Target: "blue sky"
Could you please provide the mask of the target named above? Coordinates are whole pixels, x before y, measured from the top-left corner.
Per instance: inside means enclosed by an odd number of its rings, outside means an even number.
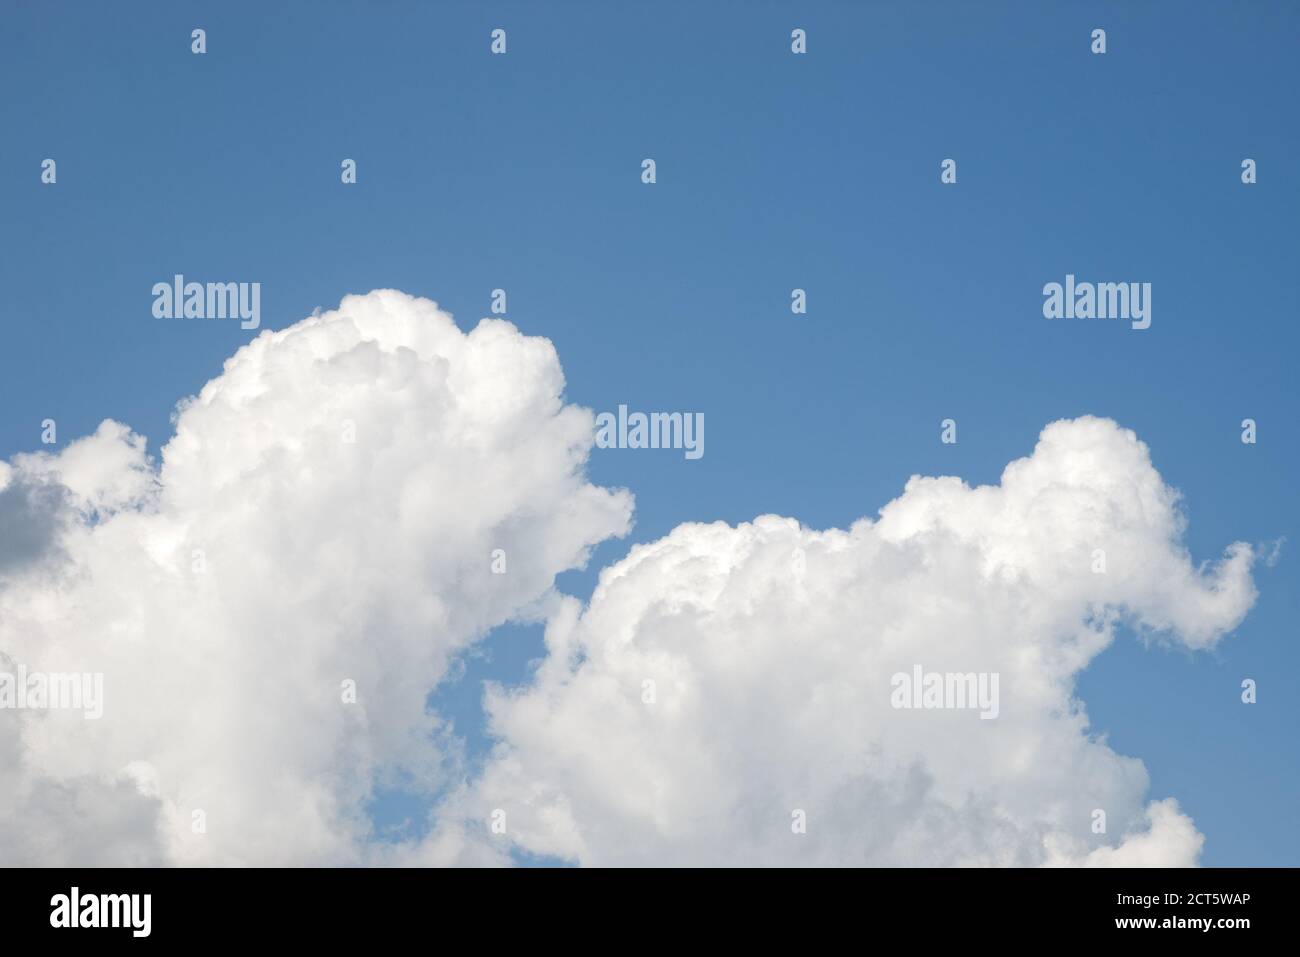
[[[488,313],[491,289],[506,288],[511,322],[556,344],[572,403],[706,411],[706,457],[593,453],[590,479],[637,494],[635,541],[655,540],[683,520],[743,521],[773,511],[824,528],[876,513],[917,472],[992,483],[1051,420],[1088,413],[1114,418],[1148,443],[1160,474],[1184,493],[1193,559],[1214,560],[1228,542],[1288,540],[1275,567],[1256,567],[1259,600],[1235,635],[1208,654],[1144,646],[1129,634],[1102,655],[1079,682],[1095,730],[1148,766],[1152,796],[1175,795],[1206,837],[1205,865],[1293,865],[1300,861],[1298,721],[1296,435],[1297,92],[1299,8],[1287,3],[656,3],[218,4],[6,4],[0,34],[0,273],[7,296],[0,364],[0,458],[39,447],[40,420],[54,418],[66,440],[112,416],[163,445],[174,401],[195,392],[250,335],[233,324],[167,324],[152,320],[150,286],[175,274],[261,281],[263,326],[280,329],[350,293],[390,286],[437,300],[466,329]],[[1153,283],[1153,326],[1043,320],[1041,287],[1066,276]],[[535,629],[510,628],[491,639],[460,682],[437,692],[481,751],[480,680],[521,681],[540,646]],[[562,576],[565,590],[586,598],[598,569],[626,553],[627,540],[600,545],[587,572]],[[486,54],[491,28],[508,29],[508,56]],[[1241,678],[1259,681],[1259,704],[1239,703]],[[807,29],[809,54],[790,55],[791,28]],[[339,185],[342,159],[357,159],[358,185]],[[808,315],[789,312],[793,287],[808,290]],[[1240,443],[1242,418],[1258,420],[1259,444]],[[939,443],[939,422],[957,419],[959,443]],[[957,159],[958,184],[940,185],[939,163]],[[207,29],[208,54],[190,54],[192,28]],[[40,162],[58,160],[58,185],[41,185]],[[1092,28],[1107,29],[1108,53],[1089,53]],[[1258,161],[1258,184],[1240,183],[1244,157]],[[644,157],[657,160],[658,183],[639,182]]]

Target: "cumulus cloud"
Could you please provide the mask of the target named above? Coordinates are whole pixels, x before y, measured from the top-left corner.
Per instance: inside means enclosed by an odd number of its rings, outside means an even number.
[[[1074,694],[1076,676],[1113,640],[1120,624],[1193,648],[1210,647],[1237,625],[1254,601],[1250,548],[1238,542],[1211,568],[1194,566],[1181,542],[1184,525],[1176,492],[1161,480],[1143,443],[1108,419],[1084,418],[1048,425],[1032,455],[1008,465],[998,486],[971,488],[957,478],[914,478],[874,521],[862,519],[846,530],[815,531],[773,515],[743,525],[685,524],[603,571],[588,608],[568,601],[546,630],[548,656],[532,685],[517,692],[495,688],[487,700],[494,732],[501,740],[480,782],[459,797],[460,814],[483,819],[491,807],[507,811],[507,840],[525,850],[590,864],[1045,865],[1194,864],[1203,839],[1173,800],[1147,802],[1148,779],[1141,761],[1117,754],[1090,732],[1084,705]],[[968,709],[894,708],[891,677],[919,666],[927,672],[998,674],[1001,707],[991,721]],[[1105,813],[1105,833],[1093,833],[1098,810]]]
[[[23,864],[493,864],[520,850],[590,864],[1190,864],[1203,839],[1173,800],[1149,800],[1145,768],[1092,735],[1074,681],[1123,625],[1197,650],[1214,645],[1253,604],[1252,549],[1236,543],[1212,567],[1192,564],[1177,495],[1152,467],[1146,446],[1111,421],[1087,418],[1050,424],[1030,457],[1009,464],[998,486],[971,488],[956,478],[915,478],[875,519],[821,532],[773,515],[740,525],[684,524],[604,570],[588,606],[554,591],[555,574],[584,563],[593,544],[629,530],[632,495],[585,481],[594,417],[563,400],[564,375],[551,344],[491,318],[464,334],[431,302],[380,290],[248,343],[175,417],[175,435],[153,461],[140,437],[113,421],[58,452],[19,455],[0,465],[0,670],[104,673],[104,717],[96,722],[69,711],[0,710],[0,861]],[[500,622],[546,619],[547,656],[525,688],[489,687],[486,704],[497,745],[481,775],[468,779],[454,737],[425,702],[455,656]],[[927,671],[999,675],[998,717],[987,721],[971,710],[900,710],[891,705],[891,676],[920,666]],[[388,774],[442,795],[423,840],[377,844],[364,807]],[[495,809],[506,811],[504,835],[487,828]],[[503,551],[507,574],[492,574],[493,550]],[[1092,833],[1096,809],[1106,812],[1106,833]],[[345,680],[356,682],[356,704],[342,701]]]
[[[380,290],[278,332],[265,332],[229,359],[221,375],[177,409],[174,436],[154,464],[142,439],[113,421],[57,454],[17,455],[0,473],[0,670],[104,673],[105,716],[96,722],[69,711],[0,710],[0,857],[8,863],[346,863],[365,860],[369,826],[363,809],[379,776],[399,771],[418,786],[438,787],[456,751],[424,702],[455,654],[499,622],[540,613],[559,571],[583,564],[592,544],[627,531],[632,497],[584,481],[593,416],[562,401],[563,374],[551,344],[490,318],[466,335],[433,302]],[[342,703],[344,680],[356,682],[356,704]],[[496,549],[502,551],[508,574],[491,573]],[[206,833],[194,834],[195,811],[203,811]]]

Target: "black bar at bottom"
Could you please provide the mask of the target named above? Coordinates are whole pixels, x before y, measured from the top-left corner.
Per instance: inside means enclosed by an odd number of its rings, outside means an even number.
[[[568,939],[606,946],[658,941],[663,946],[698,943],[701,938],[773,944],[780,940],[829,940],[848,932],[863,943],[880,934],[922,934],[924,942],[1018,939],[1045,931],[1062,940],[1129,937],[1138,942],[1185,941],[1197,937],[1225,945],[1285,933],[1297,869],[1099,870],[678,870],[523,869],[507,870],[237,869],[2,869],[5,941],[52,943],[75,934],[79,945],[283,942],[299,947],[374,943],[409,934],[440,950],[454,945],[444,935],[455,928],[496,946],[508,939],[553,944]]]

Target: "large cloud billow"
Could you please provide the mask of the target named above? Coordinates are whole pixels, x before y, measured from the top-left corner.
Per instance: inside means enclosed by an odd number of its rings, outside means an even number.
[[[1212,645],[1239,622],[1254,601],[1250,548],[1236,543],[1212,571],[1193,567],[1184,548],[1178,498],[1152,467],[1146,446],[1109,420],[1083,418],[1049,425],[1031,456],[1008,465],[999,486],[971,488],[955,478],[914,478],[874,522],[863,518],[847,530],[813,531],[788,518],[765,516],[740,526],[689,523],[604,570],[588,608],[570,602],[547,631],[548,657],[532,686],[514,693],[495,688],[489,700],[493,731],[502,739],[482,780],[459,799],[466,818],[505,810],[509,841],[530,852],[591,864],[842,864],[891,865],[1194,864],[1203,839],[1172,799],[1148,803],[1145,767],[1090,735],[1084,705],[1074,695],[1075,678],[1125,624],[1198,649]],[[894,708],[891,678],[920,666],[927,672],[999,675],[1000,708],[988,721],[972,710]]]
[[[140,439],[113,422],[58,453],[17,456],[0,474],[0,507],[17,515],[0,549],[17,549],[14,561],[0,563],[0,654],[32,671],[104,673],[105,708],[98,722],[60,711],[0,711],[0,858],[7,863],[347,863],[366,859],[368,823],[363,810],[378,775],[399,773],[414,786],[440,787],[456,749],[438,746],[445,730],[424,704],[454,654],[498,623],[534,611],[560,571],[584,563],[590,546],[629,527],[631,496],[590,486],[582,477],[593,431],[591,412],[562,402],[563,374],[549,341],[524,337],[505,321],[485,320],[466,335],[431,302],[380,290],[278,332],[265,332],[229,359],[222,374],[178,410],[175,433],[155,470]],[[356,684],[356,704],[343,704],[343,681]],[[499,548],[507,573],[491,572]]]

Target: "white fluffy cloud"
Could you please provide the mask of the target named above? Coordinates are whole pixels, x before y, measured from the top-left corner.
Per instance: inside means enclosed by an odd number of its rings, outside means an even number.
[[[584,562],[590,545],[627,530],[632,497],[590,486],[582,477],[593,425],[590,411],[562,403],[563,375],[551,344],[491,319],[465,335],[433,303],[388,290],[345,299],[337,310],[258,337],[228,361],[222,374],[178,410],[175,433],[155,470],[139,438],[112,421],[56,454],[21,455],[0,469],[0,573],[0,670],[104,673],[105,716],[96,722],[66,711],[0,710],[0,859],[8,863],[345,863],[363,859],[368,825],[363,809],[377,774],[395,769],[431,787],[450,756],[424,703],[454,653],[500,622],[529,613],[549,594],[556,573]],[[356,681],[358,703],[342,704],[343,680]],[[507,574],[491,573],[494,549],[504,550]],[[206,834],[192,833],[193,811],[206,814]]]
[[[507,811],[509,839],[528,851],[594,864],[851,864],[888,865],[1193,864],[1203,839],[1172,799],[1147,803],[1148,778],[1140,761],[1119,755],[1089,733],[1084,706],[1073,696],[1075,678],[1109,642],[1121,621],[1197,649],[1211,645],[1237,624],[1254,601],[1250,548],[1236,543],[1213,570],[1195,568],[1182,545],[1177,496],[1152,467],[1146,446],[1109,420],[1084,418],[1050,424],[1030,457],[1009,464],[999,486],[971,488],[955,478],[914,478],[876,521],[860,520],[848,530],[813,531],[790,519],[766,515],[742,526],[685,524],[605,570],[587,609],[570,602],[547,629],[548,658],[534,685],[514,694],[496,688],[488,702],[499,745],[482,781],[461,799],[467,818],[497,807]],[[995,720],[969,710],[903,710],[891,706],[891,676],[919,665],[929,672],[998,673],[1001,706]],[[1106,813],[1106,834],[1092,833],[1096,809]],[[793,833],[795,811],[806,815],[806,834]]]
[[[584,562],[592,544],[627,532],[632,496],[588,485],[583,470],[593,441],[591,412],[562,402],[563,376],[551,344],[489,319],[465,335],[429,301],[381,290],[252,341],[176,416],[176,434],[154,464],[139,437],[114,422],[55,454],[20,455],[0,466],[0,670],[104,673],[104,717],[96,722],[68,712],[0,710],[0,861],[7,863],[502,863],[511,848],[589,863],[1180,864],[1195,862],[1203,838],[1172,800],[1149,800],[1145,768],[1091,737],[1073,682],[1123,622],[1198,649],[1214,645],[1253,604],[1252,551],[1239,543],[1211,570],[1194,567],[1184,549],[1177,497],[1151,466],[1145,445],[1110,421],[1087,418],[1048,426],[1032,456],[1009,465],[999,486],[971,489],[955,478],[916,478],[875,520],[822,532],[770,515],[740,526],[685,524],[606,569],[588,607],[554,593],[554,575]],[[467,781],[448,731],[425,703],[453,657],[500,621],[546,616],[548,654],[531,685],[514,692],[491,688],[487,703],[498,744],[482,776]],[[931,672],[998,672],[1000,714],[892,709],[890,677],[919,665]],[[451,788],[424,842],[376,846],[364,809],[377,780],[394,770],[428,788]],[[507,834],[491,836],[486,824],[493,808],[507,811]],[[1107,812],[1107,834],[1092,834],[1093,809]],[[505,550],[507,574],[491,574],[492,551]],[[356,681],[358,703],[341,702],[342,680]],[[791,833],[793,810],[806,813],[807,834]],[[192,833],[193,811],[206,813],[206,834]]]

